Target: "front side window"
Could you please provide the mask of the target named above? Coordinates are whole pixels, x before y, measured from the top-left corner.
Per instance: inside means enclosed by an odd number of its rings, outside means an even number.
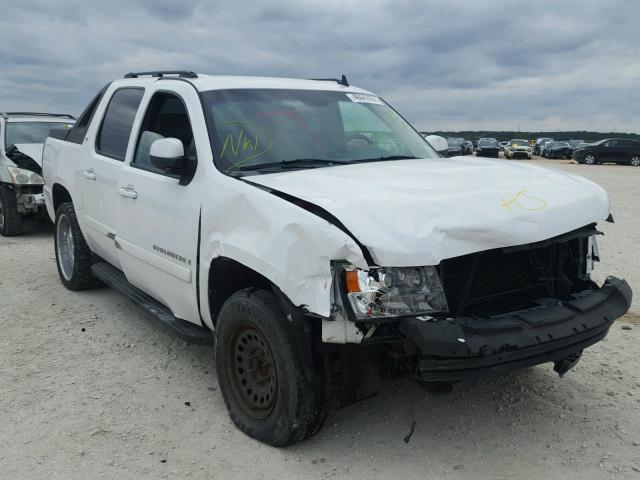
[[[8,147],[12,145],[27,144],[43,144],[52,128],[73,128],[73,123],[53,122],[7,122],[6,127],[5,146]]]
[[[114,93],[110,101],[103,119],[96,143],[96,151],[106,156],[123,161],[125,157],[134,119],[144,92],[142,88],[122,88]]]
[[[290,168],[310,168],[329,165],[408,158],[440,158],[434,149],[404,120],[391,108],[376,96],[332,91],[255,89],[209,91],[203,93],[208,122],[212,131],[212,145],[217,168],[227,172]]]
[[[189,117],[185,105],[179,97],[169,93],[163,92],[154,95],[150,102],[142,124],[134,157],[132,162],[132,166],[162,174],[167,174],[164,170],[159,169],[150,162],[150,153],[151,145],[157,140],[164,138],[177,138],[182,142],[185,156],[195,157],[195,144]]]

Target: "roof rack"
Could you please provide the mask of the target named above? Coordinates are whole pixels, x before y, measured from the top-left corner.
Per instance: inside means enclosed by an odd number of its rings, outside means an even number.
[[[331,78],[317,78],[311,79],[309,80],[320,81],[328,81],[335,82],[346,87],[350,86],[349,85],[347,78],[344,74],[342,74],[341,79]]]
[[[141,76],[148,76],[161,78],[165,75],[176,75],[183,78],[198,78],[197,73],[192,71],[178,70],[161,70],[157,71],[135,72],[130,72],[125,75],[124,78],[137,78]]]
[[[12,116],[39,116],[58,117],[62,117],[69,118],[75,120],[75,117],[69,114],[50,113],[40,112],[0,112],[0,116],[5,119],[6,119]]]

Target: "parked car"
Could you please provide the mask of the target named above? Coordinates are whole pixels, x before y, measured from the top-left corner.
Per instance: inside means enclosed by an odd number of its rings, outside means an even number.
[[[463,155],[469,155],[473,154],[474,149],[473,142],[472,142],[468,140],[464,140],[462,144],[463,151]]]
[[[629,139],[611,138],[613,139],[606,139],[575,149],[574,156],[578,163],[590,165],[608,162],[626,164],[634,166],[640,166],[640,141]]]
[[[459,156],[463,155],[463,140],[459,138],[447,138],[448,146],[448,150],[447,157]]]
[[[566,159],[571,158],[571,149],[568,142],[564,141],[554,141],[544,148],[544,157],[551,159],[557,159],[564,158]]]
[[[546,148],[547,148],[555,141],[553,140],[544,140],[539,146],[539,155],[544,157]]]
[[[437,135],[433,135],[423,134],[423,136],[430,145],[434,149],[443,156],[448,156],[448,150],[449,146],[447,141],[444,137]]]
[[[553,141],[555,139],[548,137],[540,137],[536,139],[535,144],[533,147],[533,154],[536,155],[541,155],[541,148],[544,143],[549,141]]]
[[[596,222],[610,218],[608,194],[595,183],[567,173],[485,159],[442,158],[419,134],[375,94],[349,85],[345,77],[337,81],[199,75],[187,71],[130,73],[101,90],[68,133],[59,132],[46,140],[43,157],[46,207],[55,224],[54,247],[60,281],[71,291],[91,288],[104,283],[120,291],[187,340],[213,344],[220,391],[234,423],[247,434],[276,447],[295,443],[318,432],[329,411],[376,393],[380,369],[419,381],[430,391],[447,391],[454,382],[550,362],[561,376],[576,364],[585,349],[604,338],[615,319],[628,311],[632,293],[625,281],[609,276],[600,287],[589,276],[597,257]],[[384,150],[390,135],[401,152]],[[370,125],[376,125],[387,134],[379,142]]]
[[[504,152],[506,145],[507,147],[508,141],[503,141],[498,143],[499,147],[499,150],[502,152]]]
[[[577,148],[586,144],[587,143],[583,141],[585,140],[577,140],[573,139],[568,141],[568,142],[570,149],[571,155],[573,155],[573,153]]]
[[[23,219],[45,212],[44,197],[42,193],[43,183],[41,167],[42,148],[51,128],[70,128],[74,122],[72,115],[28,112],[0,113],[0,174],[0,236],[13,236],[22,234]]]
[[[478,145],[476,151],[476,155],[480,157],[492,157],[499,158],[499,148],[498,143],[495,138],[482,138],[478,140]]]
[[[511,159],[518,158],[522,158],[531,159],[532,155],[531,148],[528,144],[528,141],[523,139],[511,139],[507,144],[504,151],[505,158]]]

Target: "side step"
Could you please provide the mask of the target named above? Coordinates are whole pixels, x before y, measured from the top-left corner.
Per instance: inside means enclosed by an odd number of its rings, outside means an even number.
[[[176,335],[182,339],[190,343],[201,344],[213,344],[213,338],[211,332],[207,329],[178,318],[166,307],[141,290],[129,283],[122,272],[108,263],[104,262],[97,262],[92,267],[93,274],[113,289],[118,291],[143,308],[166,326]]]

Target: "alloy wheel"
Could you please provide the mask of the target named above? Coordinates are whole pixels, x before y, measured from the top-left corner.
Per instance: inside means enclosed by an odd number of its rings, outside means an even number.
[[[592,155],[590,154],[584,157],[584,163],[588,165],[592,165],[595,164],[595,157]]]
[[[640,156],[636,155],[635,155],[631,158],[630,163],[630,165],[635,166],[640,166]]]
[[[59,216],[56,229],[56,243],[59,267],[66,281],[70,281],[73,275],[73,271],[75,262],[75,255],[73,233],[70,219],[65,213]]]

